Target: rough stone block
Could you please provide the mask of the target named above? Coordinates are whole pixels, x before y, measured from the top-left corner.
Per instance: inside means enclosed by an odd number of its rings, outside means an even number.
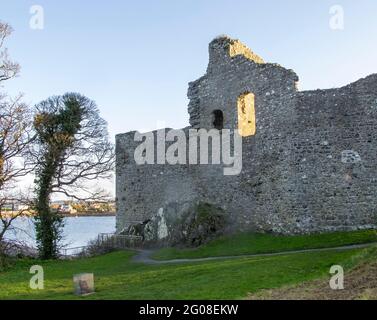
[[[81,273],[83,274],[78,274],[74,275],[73,279],[74,285],[74,293],[77,295],[86,295],[94,293],[94,277],[93,273]]]

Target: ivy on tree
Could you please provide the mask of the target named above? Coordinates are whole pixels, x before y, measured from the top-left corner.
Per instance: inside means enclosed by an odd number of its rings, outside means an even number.
[[[36,195],[35,208],[37,214],[35,220],[37,244],[41,258],[46,259],[57,258],[59,251],[59,247],[62,237],[63,218],[57,213],[51,210],[50,206],[51,194],[58,193],[79,200],[100,200],[106,198],[107,194],[102,190],[92,190],[88,185],[88,181],[111,177],[114,166],[114,145],[109,141],[106,121],[100,117],[98,109],[95,103],[86,97],[77,93],[68,93],[61,96],[51,97],[37,105],[34,120],[34,127],[37,136],[32,153],[37,168],[35,174]]]

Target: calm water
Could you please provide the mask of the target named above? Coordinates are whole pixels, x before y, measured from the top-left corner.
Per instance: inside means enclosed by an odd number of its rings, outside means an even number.
[[[99,233],[111,233],[115,232],[115,216],[106,217],[70,217],[64,218],[65,223],[63,244],[68,248],[75,247],[85,246],[89,240],[96,239]],[[34,247],[35,245],[35,233],[32,219],[24,217],[18,218],[11,224],[17,229],[9,232],[6,237],[9,239],[15,239],[23,241]]]

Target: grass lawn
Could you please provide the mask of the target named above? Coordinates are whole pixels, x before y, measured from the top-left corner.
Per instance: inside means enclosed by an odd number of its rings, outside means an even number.
[[[269,257],[237,258],[229,260],[222,260],[182,264],[154,265],[142,265],[130,261],[133,252],[121,251],[97,257],[66,261],[42,261],[24,260],[20,261],[10,270],[0,274],[0,299],[80,299],[72,294],[73,290],[72,278],[75,273],[93,272],[95,276],[96,293],[81,299],[243,299],[250,293],[256,292],[262,289],[276,288],[286,285],[293,285],[305,281],[328,275],[330,267],[335,264],[350,265],[355,263],[355,257],[369,249],[353,249],[345,251],[327,251],[312,253],[301,253]],[[30,290],[29,285],[30,276],[29,271],[30,266],[36,264],[43,265],[45,277],[45,290]]]
[[[265,299],[272,300],[280,300],[284,299],[293,300],[349,300],[377,300],[377,245],[364,251],[364,255],[359,257],[357,266],[351,270],[346,270],[344,280],[344,290],[332,290],[329,286],[329,279],[328,275],[315,280],[307,281],[297,285],[289,286],[284,286],[280,288],[267,290],[262,290],[249,295],[248,299],[255,300]]]
[[[238,257],[231,259],[173,264],[147,265],[131,261],[134,251],[120,251],[98,257],[61,261],[19,260],[11,269],[0,273],[0,299],[242,299],[253,293],[262,290],[294,285],[322,277],[329,278],[329,268],[336,263],[348,268],[369,256],[377,260],[377,246],[367,249],[354,249],[341,251],[333,250],[317,252],[296,253],[274,256],[252,257]],[[356,232],[323,234],[319,235],[288,237],[246,233],[221,238],[194,250],[163,249],[157,252],[158,258],[187,258],[234,255],[336,246],[377,241],[375,231],[358,231]],[[80,298],[73,295],[73,274],[91,272],[95,275],[96,294]],[[31,265],[40,265],[44,267],[45,290],[33,290],[29,288],[30,275],[29,270]]]
[[[267,234],[243,233],[219,238],[203,246],[193,249],[167,248],[162,249],[154,253],[152,257],[158,260],[165,260],[185,258],[199,258],[215,256],[226,256],[265,253],[305,249],[333,247],[374,242],[377,242],[377,231],[373,230],[363,230],[361,231],[325,233],[321,234],[290,236],[286,236]]]

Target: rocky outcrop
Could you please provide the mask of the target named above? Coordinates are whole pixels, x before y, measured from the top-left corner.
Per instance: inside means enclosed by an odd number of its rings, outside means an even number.
[[[194,204],[187,202],[183,204],[173,203],[167,205],[163,208],[160,208],[156,214],[150,219],[142,223],[132,225],[122,232],[122,234],[141,236],[145,244],[157,244],[155,243],[170,245],[195,247],[207,242],[217,236],[225,232],[227,224],[227,216],[224,211],[220,208],[207,203],[198,202]]]

